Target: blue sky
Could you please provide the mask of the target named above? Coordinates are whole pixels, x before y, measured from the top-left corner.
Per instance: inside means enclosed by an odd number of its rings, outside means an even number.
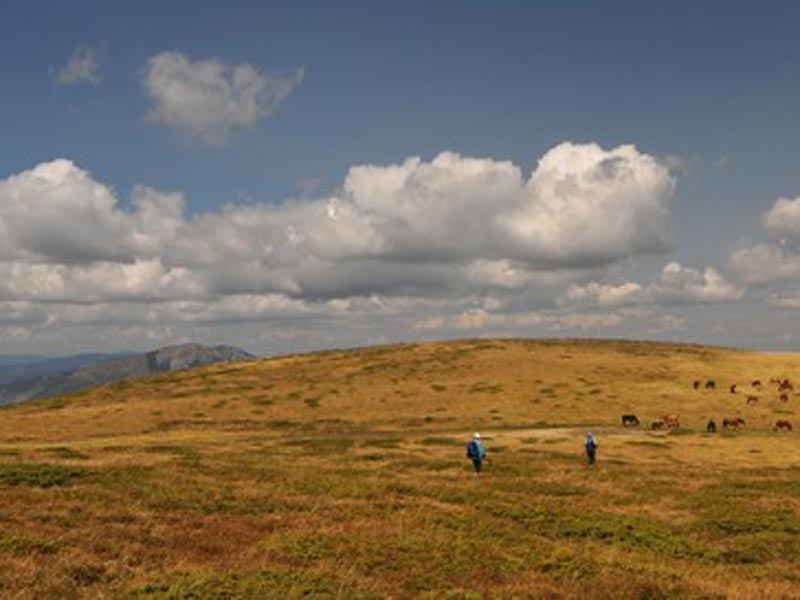
[[[794,294],[799,273],[792,203],[777,211],[776,200],[800,197],[797,29],[800,6],[793,2],[496,2],[138,2],[8,2],[0,18],[1,99],[0,221],[11,233],[1,260],[14,284],[0,294],[8,315],[0,335],[0,351],[80,351],[98,348],[137,348],[190,339],[235,342],[263,352],[423,337],[474,335],[580,335],[676,339],[791,349],[800,341]],[[372,183],[355,197],[346,184],[353,167],[402,165],[408,157],[420,157],[424,166],[442,152],[515,164],[526,181],[543,156],[564,142],[609,151],[633,143],[639,155],[625,158],[638,168],[651,156],[667,169],[673,191],[663,192],[659,182],[636,192],[668,207],[667,221],[637,200],[593,217],[588,248],[603,259],[587,262],[581,249],[543,246],[556,235],[527,227],[525,245],[442,246],[415,225],[395,232],[396,210],[407,198],[432,207],[440,179],[382,197],[378,215]],[[240,65],[250,65],[263,90],[257,115],[210,116],[219,126],[209,133],[204,115],[185,118],[167,96],[171,81],[214,64],[225,79]],[[298,250],[287,230],[309,240],[322,226],[301,214],[333,196],[361,215],[348,228],[375,227],[367,246],[315,244]],[[183,194],[181,225],[159,235],[127,230],[138,245],[124,248],[122,218],[135,216],[135,187]],[[672,228],[670,244],[621,229],[616,251],[602,245],[602,223],[630,209],[630,227]],[[235,245],[244,218],[248,250],[208,250],[202,266],[186,257],[199,236],[222,236]],[[500,270],[516,269],[513,283],[492,276],[480,286],[453,275],[453,269],[487,269],[487,260]],[[70,205],[85,219],[68,238],[43,247],[39,238],[61,225],[70,228]],[[72,80],[63,75],[78,51],[90,55],[89,75]],[[112,212],[80,213],[99,188],[115,202]],[[462,191],[457,186],[440,218],[460,220]],[[32,193],[30,171],[40,165],[46,170],[49,188]],[[104,231],[88,251],[79,237],[87,236],[86,219]],[[33,223],[14,202],[29,202],[49,224]],[[209,311],[198,322],[185,318],[184,302]],[[264,111],[264,94],[275,94],[276,80],[289,90]],[[484,202],[505,206],[505,192],[489,187]],[[51,178],[54,159],[67,159],[72,169]],[[447,181],[464,174],[465,163],[448,164]],[[590,184],[569,197],[592,204]],[[624,199],[631,190],[611,181],[610,192]],[[410,260],[403,249],[410,239],[421,251]],[[580,175],[584,158],[563,156]],[[56,196],[64,206],[23,200]],[[238,207],[237,217],[224,222],[225,205]],[[78,185],[82,172],[98,189]],[[479,217],[489,221],[502,213],[489,209]],[[552,205],[536,194],[525,203]],[[299,208],[275,211],[291,198]],[[246,205],[262,209],[257,217],[245,214]],[[559,233],[581,231],[560,223]],[[98,247],[117,238],[119,248]],[[156,81],[157,58],[165,73]],[[178,290],[165,288],[186,276]],[[288,260],[303,264],[284,272]],[[197,223],[204,213],[215,223]]]

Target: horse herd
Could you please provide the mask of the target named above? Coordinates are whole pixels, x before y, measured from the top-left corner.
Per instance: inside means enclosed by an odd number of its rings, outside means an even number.
[[[677,415],[665,415],[650,422],[651,430],[672,430],[680,427],[680,422]],[[779,400],[784,403],[789,401],[789,392],[794,390],[794,386],[790,380],[785,378],[771,378],[768,383],[776,386],[779,393]],[[722,418],[722,428],[728,430],[738,430],[746,424],[744,419],[738,416]],[[693,382],[693,390],[711,390],[717,387],[716,381],[712,380],[701,381],[697,380]],[[624,414],[621,418],[622,425],[626,427],[635,427],[641,424],[639,418],[634,414]],[[783,419],[778,419],[773,426],[773,431],[792,431],[792,425],[790,421]],[[747,393],[745,402],[749,407],[759,404],[759,396]],[[760,380],[754,380],[749,383],[751,390],[763,391],[764,386]],[[716,423],[713,418],[708,421],[706,428],[707,432],[712,433],[717,431]],[[734,383],[729,386],[730,394],[738,394],[739,384]]]

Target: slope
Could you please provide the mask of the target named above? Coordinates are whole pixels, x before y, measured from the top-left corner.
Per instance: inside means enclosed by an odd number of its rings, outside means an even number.
[[[427,593],[622,597],[793,596],[800,580],[800,454],[795,433],[777,434],[770,429],[774,418],[794,418],[798,396],[782,403],[768,381],[800,374],[800,356],[641,342],[479,340],[380,347],[280,357],[163,374],[0,410],[0,579],[5,594],[181,596],[412,596]],[[671,433],[619,428],[619,414],[633,412],[646,421],[668,412],[680,415],[683,427]],[[472,477],[464,460],[464,442],[475,428],[486,436],[491,459],[481,478]],[[711,416],[743,415],[745,430],[708,436],[702,427]],[[600,440],[599,465],[588,470],[581,460],[581,438],[590,425]],[[695,379],[715,379],[717,390],[693,390]],[[727,384],[739,382],[745,393],[730,394]],[[766,383],[760,392],[746,384],[755,378]],[[758,405],[746,405],[745,395],[759,395]]]

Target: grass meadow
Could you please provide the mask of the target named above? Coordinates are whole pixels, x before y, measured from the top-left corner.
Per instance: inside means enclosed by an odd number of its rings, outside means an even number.
[[[707,347],[633,342],[476,340],[391,346],[287,356],[162,375],[0,409],[0,596],[12,598],[66,597],[133,598],[343,597],[774,598],[800,597],[800,446],[797,432],[777,433],[771,428],[776,419],[796,420],[800,394],[782,402],[770,378],[800,378],[800,355],[758,353]],[[464,456],[466,442],[476,429],[485,436],[490,458],[481,477],[474,476]],[[739,416],[747,422],[741,430],[706,434],[705,421]],[[598,465],[586,468],[581,443],[588,428],[598,436]],[[645,425],[667,413],[680,416],[680,429],[652,432]],[[637,413],[644,426],[624,429],[618,421],[625,413]],[[711,379],[717,388],[694,390],[692,381]]]

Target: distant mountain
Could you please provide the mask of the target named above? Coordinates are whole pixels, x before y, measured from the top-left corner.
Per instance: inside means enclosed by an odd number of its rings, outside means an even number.
[[[20,402],[26,400],[79,391],[94,386],[122,380],[139,378],[163,372],[187,369],[216,363],[252,360],[255,356],[239,348],[223,345],[210,347],[197,344],[186,344],[166,347],[142,354],[122,355],[93,355],[89,354],[0,368],[0,405]]]
[[[26,358],[19,356],[0,357],[0,388],[5,383],[21,379],[39,377],[52,374],[63,373],[94,363],[129,357],[134,353],[95,353],[83,354],[65,357],[51,358],[31,356]]]
[[[15,355],[0,355],[0,367],[12,365],[19,365],[48,360],[48,358],[40,355],[35,355],[23,354]]]

